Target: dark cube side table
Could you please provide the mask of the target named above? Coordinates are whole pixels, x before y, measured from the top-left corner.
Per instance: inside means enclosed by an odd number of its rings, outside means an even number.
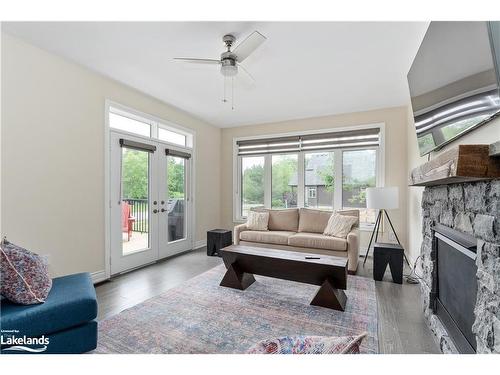
[[[207,232],[207,255],[210,256],[219,255],[219,250],[225,247],[232,245],[232,233],[230,230],[220,229],[215,229]]]
[[[403,265],[404,249],[399,244],[383,243],[374,243],[374,252],[373,275],[374,280],[381,281],[383,278],[388,263],[392,277],[394,283],[402,284],[403,280]]]

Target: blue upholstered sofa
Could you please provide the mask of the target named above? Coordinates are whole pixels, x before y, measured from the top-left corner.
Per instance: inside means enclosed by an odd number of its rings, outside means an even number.
[[[95,291],[90,275],[86,273],[80,273],[52,279],[53,285],[45,303],[34,305],[18,305],[3,298],[0,313],[2,335],[5,341],[8,336],[22,337],[25,335],[32,338],[44,336],[50,341],[43,353],[83,353],[95,349],[97,344],[97,303]],[[26,353],[26,351],[13,350],[2,344],[2,354],[19,353]],[[10,331],[19,331],[14,333]]]

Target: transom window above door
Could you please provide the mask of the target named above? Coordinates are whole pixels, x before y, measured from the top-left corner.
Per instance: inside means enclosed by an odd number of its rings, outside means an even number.
[[[361,127],[338,131],[329,131],[295,135],[274,135],[267,138],[243,138],[233,140],[236,158],[234,176],[234,221],[244,221],[250,209],[262,207],[275,209],[303,207],[328,210],[355,209],[360,210],[360,228],[369,230],[374,225],[376,212],[366,208],[366,198],[365,191],[367,187],[383,186],[383,124]]]
[[[130,109],[115,103],[108,103],[108,119],[109,129],[116,130],[129,134],[158,140],[182,147],[193,148],[193,134],[190,129],[186,129],[176,124],[168,123],[164,120],[156,118],[153,116]]]

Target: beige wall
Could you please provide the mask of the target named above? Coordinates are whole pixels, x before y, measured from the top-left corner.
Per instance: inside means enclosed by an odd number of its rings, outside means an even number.
[[[408,218],[407,223],[408,242],[407,253],[412,264],[420,253],[420,246],[422,238],[421,205],[421,199],[424,188],[422,187],[407,187],[408,194],[407,207]],[[413,167],[426,162],[427,158],[425,157],[420,157],[418,147],[416,133],[414,128],[413,113],[409,105],[407,116],[408,125],[407,138],[408,166],[407,177]]]
[[[406,224],[402,221],[406,218],[407,170],[406,153],[407,110],[405,106],[387,109],[314,118],[272,123],[230,128],[226,128],[222,130],[222,183],[222,225],[226,228],[233,228],[233,173],[232,154],[233,138],[237,137],[312,130],[385,122],[386,132],[385,169],[385,186],[400,186],[400,209],[390,213],[401,241],[405,244],[407,239],[406,230]],[[370,232],[362,232],[362,246],[367,246],[369,239]],[[362,248],[360,252],[364,254],[365,249]]]
[[[104,270],[104,227],[104,102],[108,99],[195,130],[197,135],[196,166],[196,240],[205,240],[206,230],[220,225],[220,129],[203,122],[151,97],[7,35],[2,33],[2,147],[1,170],[2,180],[1,213],[2,231],[14,242],[50,256],[51,269],[54,276],[82,271],[94,272]]]
[[[414,260],[420,253],[420,248],[422,240],[422,232],[421,199],[424,188],[418,187],[408,187],[408,218],[407,222],[408,228],[408,251]],[[448,145],[438,152],[431,154],[431,158],[459,144],[490,144],[500,140],[500,118],[489,123],[456,140]],[[412,169],[427,161],[427,157],[420,157],[419,155],[415,130],[411,107],[408,107],[408,168],[408,176]]]

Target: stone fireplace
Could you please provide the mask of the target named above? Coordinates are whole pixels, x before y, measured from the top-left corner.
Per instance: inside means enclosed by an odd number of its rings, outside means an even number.
[[[457,231],[474,237],[477,241],[477,252],[476,261],[477,271],[475,279],[477,283],[477,296],[475,302],[472,332],[475,337],[477,353],[500,353],[500,179],[494,180],[451,184],[426,187],[422,197],[423,227],[423,242],[421,248],[421,257],[419,261],[423,277],[421,285],[424,313],[432,331],[436,336],[443,353],[459,353],[458,349],[445,326],[435,313],[434,301],[432,297],[436,290],[436,253],[433,245],[434,231],[436,225],[440,224]]]

